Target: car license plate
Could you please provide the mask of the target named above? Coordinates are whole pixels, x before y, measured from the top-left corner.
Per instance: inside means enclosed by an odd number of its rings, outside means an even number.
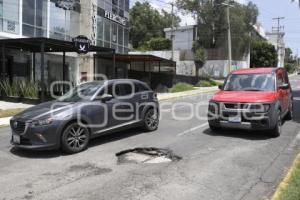
[[[13,143],[20,144],[20,136],[18,135],[13,135],[13,139],[12,137],[13,141]]]
[[[237,115],[239,116],[230,116],[228,120],[229,122],[234,123],[241,123],[241,116]]]

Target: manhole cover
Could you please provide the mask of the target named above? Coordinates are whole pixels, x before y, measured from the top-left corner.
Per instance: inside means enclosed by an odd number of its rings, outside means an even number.
[[[162,149],[150,147],[146,148],[136,148],[123,151],[120,152],[115,155],[118,157],[118,164],[127,163],[147,163],[152,164],[159,163],[163,163],[175,161],[180,161],[181,157],[174,155],[172,151],[168,149]]]

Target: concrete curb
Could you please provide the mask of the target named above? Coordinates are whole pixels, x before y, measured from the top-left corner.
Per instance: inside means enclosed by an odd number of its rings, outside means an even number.
[[[283,179],[279,184],[277,188],[276,189],[276,190],[271,199],[272,200],[280,200],[281,195],[283,190],[288,186],[290,182],[291,176],[293,172],[296,167],[300,162],[300,152],[296,157],[288,171],[286,175]]]

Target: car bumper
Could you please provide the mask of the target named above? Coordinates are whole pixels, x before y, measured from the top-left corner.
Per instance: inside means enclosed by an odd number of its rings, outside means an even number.
[[[50,125],[35,127],[31,127],[28,123],[25,128],[24,132],[20,133],[21,132],[16,132],[12,127],[11,129],[12,131],[11,144],[16,147],[24,149],[49,150],[52,149],[58,149],[60,146],[60,132],[58,127],[60,127],[60,123],[57,121],[53,121]],[[19,142],[15,142],[13,139],[13,135],[19,138]]]
[[[275,104],[271,104],[271,106],[268,112],[262,113],[258,113],[247,111],[237,111],[229,110],[231,111],[219,109],[221,110],[217,113],[218,114],[212,115],[208,114],[208,120],[209,124],[216,127],[229,128],[235,129],[256,130],[267,130],[271,129],[275,127],[277,121],[276,119]],[[241,121],[239,122],[232,122],[229,120],[229,116],[237,116],[237,115],[241,117]]]

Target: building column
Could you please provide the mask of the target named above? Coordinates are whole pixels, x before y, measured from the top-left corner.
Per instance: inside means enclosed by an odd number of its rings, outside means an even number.
[[[45,48],[45,44],[43,41],[41,44],[41,51],[40,49],[41,57],[41,61],[40,59],[41,63],[41,101],[43,102],[45,99],[45,90],[44,75],[44,60]]]
[[[3,44],[2,47],[2,78],[4,81],[6,77],[6,73],[5,58],[5,44]]]

